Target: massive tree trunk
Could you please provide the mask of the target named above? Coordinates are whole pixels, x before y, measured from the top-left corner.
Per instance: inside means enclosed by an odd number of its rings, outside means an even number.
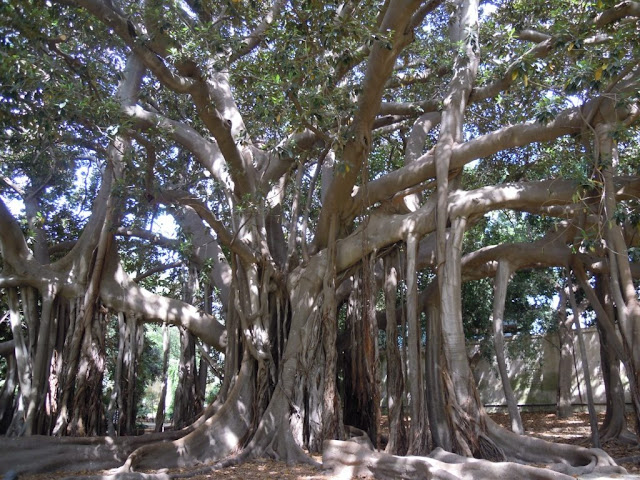
[[[597,325],[600,341],[600,354],[603,379],[605,386],[606,404],[605,417],[599,431],[600,439],[603,443],[610,439],[615,438],[627,443],[638,443],[638,437],[627,429],[625,391],[621,378],[621,360],[616,352],[614,345],[615,340],[611,338],[611,332],[601,324],[607,320],[598,320]],[[595,292],[600,303],[608,318],[615,318],[608,287],[608,281],[600,274],[595,276]]]
[[[192,192],[168,191],[157,194],[164,202],[181,205],[180,222],[194,240],[194,262],[199,268],[214,260],[209,279],[219,288],[226,330],[209,311],[202,312],[192,304],[151,294],[129,279],[114,247],[112,230],[119,212],[115,193],[129,140],[119,133],[112,142],[100,192],[89,224],[72,253],[51,267],[33,258],[19,227],[0,200],[0,238],[7,267],[2,280],[8,289],[20,389],[19,428],[32,432],[48,356],[46,346],[57,294],[77,302],[68,335],[69,356],[57,433],[67,432],[75,394],[81,402],[83,389],[74,392],[73,376],[82,371],[80,382],[97,378],[98,369],[82,364],[82,346],[90,355],[92,334],[99,305],[127,314],[130,361],[122,364],[121,379],[128,387],[116,393],[130,430],[133,423],[135,361],[139,354],[139,320],[168,322],[184,328],[225,353],[225,376],[218,402],[174,441],[117,450],[117,460],[130,453],[120,473],[125,477],[153,478],[153,474],[128,475],[134,470],[190,466],[218,461],[218,467],[262,455],[290,462],[314,463],[302,448],[318,451],[322,440],[342,436],[341,405],[336,389],[338,309],[335,289],[339,279],[348,274],[357,278],[349,310],[350,343],[345,417],[377,442],[378,396],[376,361],[377,330],[373,311],[377,294],[371,268],[376,251],[406,241],[407,331],[407,363],[412,427],[409,450],[423,455],[428,449],[427,408],[433,442],[461,455],[522,462],[551,463],[553,468],[572,474],[612,466],[613,461],[602,452],[573,446],[555,446],[499,428],[484,413],[467,359],[461,307],[462,243],[467,224],[489,211],[504,208],[570,215],[578,185],[574,181],[558,179],[453,191],[460,183],[457,171],[470,161],[507,149],[580,131],[587,109],[566,111],[552,121],[511,125],[465,142],[466,129],[463,122],[469,101],[488,89],[475,85],[479,61],[478,1],[452,1],[443,12],[453,13],[449,41],[458,48],[445,95],[435,101],[442,119],[436,148],[417,159],[411,151],[405,168],[369,181],[368,172],[374,126],[382,111],[381,102],[402,50],[413,41],[425,15],[441,5],[440,1],[392,0],[385,2],[372,28],[378,30],[347,65],[367,57],[369,62],[353,75],[359,80],[357,104],[339,130],[302,121],[307,130],[291,135],[271,151],[262,150],[262,138],[253,142],[234,98],[231,64],[254,49],[286,2],[277,0],[255,33],[199,65],[185,49],[155,48],[170,36],[150,25],[142,40],[133,21],[108,1],[76,1],[100,20],[134,52],[118,96],[131,127],[153,136],[159,131],[185,149],[213,180],[203,199]],[[558,474],[520,465],[491,464],[436,452],[442,463],[432,463],[421,457],[398,459],[347,444],[327,443],[326,459],[349,464],[352,453],[380,478],[427,475],[443,478],[468,475],[504,476],[507,467],[523,478],[565,478]],[[282,210],[287,178],[296,169],[296,203],[305,185],[305,163],[318,152],[299,146],[305,143],[321,147],[306,207],[312,204],[313,185],[326,155],[339,155],[329,175],[311,246],[305,227],[298,231],[298,204],[289,213]],[[428,365],[421,363],[421,306],[418,300],[418,241],[434,231],[436,236],[435,259],[438,291],[428,313]],[[637,302],[632,297],[625,258],[609,257],[615,273],[612,286],[628,352],[637,368]],[[152,94],[135,104],[144,64],[153,74],[150,90],[156,86],[191,102],[197,118],[181,123],[163,115]],[[409,212],[394,207],[405,188],[422,188],[435,176],[436,193],[421,206],[415,197]],[[633,196],[607,176],[606,185],[610,251],[620,252],[611,202],[615,194]],[[400,449],[402,414],[398,381],[394,388],[394,449]],[[194,348],[185,340],[183,351],[193,366],[188,374],[195,378]],[[410,149],[423,149],[426,136],[415,130]],[[18,286],[29,336],[22,339]],[[325,88],[340,90],[343,77],[337,75]],[[187,1],[195,26],[200,5]],[[43,313],[36,327],[31,313],[40,305]],[[225,200],[211,210],[208,204],[216,194]],[[114,441],[101,439],[97,451]],[[395,325],[387,331],[396,343]],[[408,105],[412,115],[423,106]],[[196,396],[182,400],[186,409]],[[498,284],[506,286],[503,269]],[[287,240],[283,225],[290,221]],[[345,2],[346,11],[358,2]],[[109,464],[100,452],[100,465]]]
[[[636,418],[636,435],[640,434],[640,305],[630,268],[628,251],[623,237],[621,228],[616,221],[616,201],[613,177],[619,163],[617,146],[614,139],[612,123],[599,123],[596,127],[595,150],[596,160],[599,164],[603,182],[604,212],[604,238],[606,243],[610,269],[610,288],[616,308],[619,328],[631,369],[627,370]],[[610,117],[612,112],[607,112]]]
[[[338,308],[336,298],[336,246],[335,239],[337,227],[337,221],[334,217],[331,223],[328,248],[327,247],[328,265],[323,281],[323,304],[322,319],[323,339],[322,344],[325,362],[324,369],[324,386],[322,410],[322,440],[344,439],[343,411],[340,397],[338,390],[337,366],[338,362],[337,337],[338,331]],[[283,349],[278,348],[278,353]],[[281,328],[280,322],[277,328]]]

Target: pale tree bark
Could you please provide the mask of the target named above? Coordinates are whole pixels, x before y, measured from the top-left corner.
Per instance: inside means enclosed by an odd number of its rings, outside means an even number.
[[[163,431],[163,429],[165,418],[165,409],[168,381],[168,367],[170,340],[170,332],[167,324],[163,324],[162,330],[163,336],[163,345],[162,368],[161,380],[162,386],[156,413],[154,430],[157,432]]]
[[[599,431],[600,439],[603,443],[612,438],[616,438],[621,441],[633,444],[638,442],[638,436],[629,431],[627,426],[625,392],[622,382],[620,369],[621,361],[613,345],[613,341],[610,337],[610,331],[602,325],[603,321],[598,318],[597,326],[600,340],[600,350],[603,379],[605,385],[606,405],[605,417]],[[615,315],[608,289],[608,280],[601,274],[596,274],[595,279],[595,292],[602,307],[609,319],[614,318]]]
[[[450,438],[452,446],[463,453],[538,462],[555,461],[569,467],[588,463],[608,465],[612,459],[598,452],[572,447],[552,449],[546,443],[513,435],[485,420],[467,363],[460,307],[461,245],[468,217],[501,207],[540,212],[542,204],[571,204],[576,184],[555,180],[533,186],[526,182],[469,192],[452,192],[447,181],[452,172],[475,155],[485,156],[508,147],[549,139],[575,131],[582,121],[582,112],[563,115],[552,125],[515,125],[462,145],[462,117],[474,82],[477,65],[476,2],[454,2],[456,19],[451,38],[462,43],[463,54],[457,57],[452,81],[444,103],[443,126],[436,151],[422,161],[418,159],[391,181],[394,195],[403,181],[411,188],[437,166],[438,202],[428,201],[409,215],[387,215],[379,208],[368,218],[367,227],[338,240],[334,223],[350,225],[349,218],[366,210],[350,208],[358,197],[367,207],[390,196],[379,187],[369,198],[364,187],[353,193],[359,178],[366,178],[367,159],[372,147],[372,130],[388,80],[404,47],[414,39],[413,32],[425,14],[442,2],[421,2],[414,0],[390,0],[382,7],[377,25],[384,36],[392,32],[389,42],[376,39],[365,49],[370,58],[362,77],[358,106],[349,124],[341,161],[351,169],[344,175],[335,175],[327,193],[312,251],[291,271],[283,272],[279,266],[283,257],[271,250],[283,245],[281,228],[267,214],[260,208],[251,207],[242,214],[235,207],[245,200],[258,202],[269,181],[280,181],[269,176],[295,161],[291,158],[267,169],[266,162],[276,158],[246,146],[240,134],[246,128],[229,86],[230,72],[221,56],[190,68],[181,59],[175,62],[165,51],[157,52],[131,34],[131,21],[108,2],[97,0],[76,1],[105,24],[140,58],[163,86],[192,100],[204,135],[188,128],[176,128],[172,138],[196,146],[201,164],[207,164],[223,187],[231,218],[223,223],[198,198],[174,197],[175,202],[192,207],[215,231],[221,244],[232,252],[229,312],[227,319],[231,344],[227,343],[222,328],[208,313],[203,314],[183,303],[151,295],[132,283],[116,260],[107,268],[100,284],[100,299],[113,309],[144,315],[145,320],[165,321],[186,326],[210,344],[226,349],[229,369],[225,379],[227,400],[218,411],[182,440],[142,448],[130,456],[123,470],[192,465],[203,462],[215,462],[241,451],[229,464],[262,454],[287,461],[311,461],[300,446],[314,444],[321,426],[313,423],[323,415],[325,377],[336,376],[322,365],[334,342],[331,337],[323,349],[323,287],[340,273],[366,260],[369,254],[414,234],[414,241],[436,229],[438,238],[437,272],[440,285],[437,324],[439,337],[434,339],[435,358],[440,358],[442,344],[442,410],[447,414],[441,438]],[[260,41],[271,19],[265,18],[233,58],[246,54]],[[276,1],[266,17],[276,15],[284,3]],[[523,476],[546,475],[512,466]],[[130,116],[141,121],[151,112],[129,112]],[[504,469],[492,470],[482,464],[481,470],[504,475]],[[325,248],[334,242],[335,258]],[[167,130],[177,125],[170,122],[159,127]],[[451,224],[451,237],[445,235],[448,220]],[[416,332],[419,314],[412,312]],[[364,308],[363,317],[373,317],[368,310]],[[419,332],[408,340],[421,340]],[[214,60],[223,60],[220,69]]]
[[[328,260],[328,266],[323,281],[323,309],[322,318],[324,359],[325,357],[324,375],[323,410],[322,417],[323,429],[322,436],[323,440],[344,439],[344,428],[342,418],[342,408],[337,383],[337,348],[336,344],[338,327],[337,316],[335,256],[337,220],[334,216],[331,223],[327,252]]]
[[[390,257],[385,257],[385,285],[384,283],[386,314],[386,350],[387,372],[387,391],[389,438],[385,451],[392,454],[399,455],[405,454],[407,450],[407,435],[404,422],[403,405],[404,380],[401,364],[402,360],[398,345],[398,334],[396,312],[396,304],[398,284],[396,264]]]
[[[497,362],[503,388],[511,421],[511,427],[513,432],[519,434],[524,434],[524,429],[517,402],[510,381],[504,354],[505,347],[504,340],[503,323],[505,304],[508,283],[512,273],[510,265],[507,261],[500,261],[494,282],[493,319],[494,344]]]
[[[88,231],[94,239],[95,259],[86,274],[86,289],[83,296],[83,301],[71,342],[68,372],[62,395],[61,406],[54,429],[55,434],[60,435],[66,431],[70,421],[70,403],[76,371],[79,364],[83,372],[88,373],[85,362],[91,362],[93,352],[90,352],[92,323],[95,319],[95,311],[100,293],[106,258],[109,252],[112,238],[111,228],[117,216],[118,201],[111,193],[111,181],[121,177],[123,168],[123,157],[130,144],[129,139],[119,134],[110,144],[107,151],[108,163],[101,191],[107,192],[102,205],[98,204],[94,209],[92,219],[95,225],[95,233]],[[127,64],[126,74],[118,89],[117,97],[123,105],[129,105],[136,101],[142,78],[145,69],[139,59],[132,55]],[[92,241],[85,235],[74,247],[69,255],[87,250]],[[78,380],[83,383],[88,380],[79,374]],[[85,389],[80,384],[79,389]]]
[[[416,259],[418,244],[418,237],[414,234],[408,234],[406,243],[407,255],[405,276],[406,280],[407,295],[406,300],[408,333],[407,334],[407,379],[409,386],[410,397],[409,402],[410,418],[408,454],[425,454],[429,449],[428,429],[426,422],[426,411],[424,404],[424,379],[422,370],[421,349],[422,332],[418,304],[418,293]]]
[[[635,367],[624,343],[624,337],[617,332],[619,332],[614,321],[614,310],[611,303],[605,298],[605,303],[601,302],[598,296],[588,281],[583,265],[577,261],[572,261],[572,268],[580,284],[597,316],[598,322],[598,327],[604,330],[605,335],[601,337],[602,345],[606,345],[624,365],[627,372],[633,372],[626,375],[629,380],[629,391],[637,420],[637,412],[640,411],[640,398],[635,382]],[[626,436],[622,428],[619,433],[624,437]],[[627,420],[618,420],[618,425],[623,422]],[[616,416],[620,415],[620,411]]]
[[[446,370],[450,378],[445,380],[445,396],[448,400],[446,406],[448,419],[447,426],[449,431],[446,435],[452,439],[452,452],[471,457],[478,453],[485,458],[503,459],[505,455],[496,449],[483,433],[485,420],[480,402],[467,359],[465,337],[463,329],[460,292],[461,288],[461,272],[460,265],[462,240],[466,225],[466,218],[458,217],[453,220],[448,244],[446,261],[441,272],[440,289],[440,317],[444,356],[446,364]]]
[[[573,361],[574,349],[573,336],[571,326],[573,322],[572,318],[567,319],[566,302],[567,304],[566,291],[564,288],[559,288],[558,294],[559,298],[558,307],[556,312],[558,333],[559,349],[558,381],[557,402],[557,414],[558,418],[563,419],[569,418],[573,412],[571,387],[573,375]]]
[[[618,163],[618,151],[612,137],[613,125],[601,123],[596,126],[596,153],[600,162],[604,186],[603,191],[604,215],[604,233],[610,266],[610,286],[618,317],[618,322],[625,348],[629,354],[634,371],[629,372],[632,388],[639,389],[640,385],[640,326],[640,306],[630,269],[628,251],[620,227],[616,222],[615,212],[616,208],[613,179]],[[633,402],[636,409],[636,433],[640,435],[640,406]]]
[[[589,363],[588,357],[580,320],[583,310],[578,304],[575,298],[574,290],[570,276],[570,272],[567,272],[567,296],[571,305],[573,321],[579,343],[583,377],[587,396],[587,402],[591,431],[592,443],[595,448],[600,448],[600,442],[598,434],[598,428],[597,415],[594,402]]]
[[[7,294],[7,301],[9,308],[11,328],[15,345],[15,355],[17,368],[18,382],[20,390],[17,409],[9,431],[10,434],[16,434],[20,435],[24,430],[24,417],[26,414],[26,403],[30,397],[31,393],[31,367],[29,359],[29,355],[24,337],[22,333],[22,325],[19,308],[18,297],[15,288],[9,288]]]

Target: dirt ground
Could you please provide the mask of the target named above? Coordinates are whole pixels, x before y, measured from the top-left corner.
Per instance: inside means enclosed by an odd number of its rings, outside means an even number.
[[[323,474],[322,471],[306,465],[297,465],[291,466],[284,463],[263,459],[259,459],[248,463],[191,477],[195,480],[332,480],[337,477]],[[581,445],[586,447],[590,447],[590,433],[588,417],[586,413],[577,414],[566,420],[558,420],[553,413],[536,413],[522,413],[523,423],[528,434],[551,441]],[[602,446],[614,459],[635,457],[633,461],[621,463],[629,473],[640,475],[640,445],[630,446],[617,441],[611,441]],[[492,414],[493,419],[503,425],[509,425],[509,420],[507,414]],[[51,473],[47,475],[21,476],[19,480],[37,480],[52,479]],[[315,456],[316,461],[321,462],[321,457]],[[187,470],[180,473],[189,473]]]

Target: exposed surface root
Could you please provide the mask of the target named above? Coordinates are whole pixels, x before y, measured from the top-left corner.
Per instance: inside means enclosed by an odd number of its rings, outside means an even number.
[[[572,480],[573,477],[556,471],[510,462],[494,462],[463,457],[437,449],[428,457],[411,456],[401,457],[374,451],[353,442],[329,441],[324,443],[323,466],[342,478],[349,478],[358,476],[373,477],[380,480],[391,480],[395,479],[416,480],[426,478],[436,480],[461,480],[465,479],[484,480],[493,480],[497,478],[514,478],[530,480]]]
[[[195,466],[199,464],[215,462],[227,457],[240,449],[242,439],[247,435],[252,421],[252,411],[250,407],[254,389],[252,381],[252,377],[255,366],[253,361],[248,360],[243,362],[240,373],[227,401],[216,413],[188,435],[173,442],[146,445],[135,451],[128,457],[124,465],[119,469],[117,473],[125,473],[137,470]]]
[[[626,473],[625,469],[617,465],[615,461],[603,450],[594,448],[587,448],[575,445],[552,443],[533,437],[517,435],[501,427],[491,419],[487,417],[487,428],[489,436],[505,453],[509,460],[524,463],[544,464],[556,471],[571,475],[580,475],[594,472],[603,474],[620,473]]]
[[[175,431],[132,437],[120,437],[116,438],[108,437],[67,437],[59,438],[55,437],[37,436],[14,438],[0,437],[0,476],[13,469],[17,474],[59,471],[65,471],[96,470],[113,468],[123,464],[129,454],[142,445],[153,442],[173,440],[185,435],[187,431]]]
[[[12,469],[16,474],[61,471],[71,472],[76,471],[111,469],[122,465],[130,454],[137,449],[149,444],[175,441],[184,437],[206,422],[220,406],[214,402],[192,425],[180,430],[173,430],[136,436],[112,437],[63,437],[41,436],[19,437],[0,437],[0,476]]]

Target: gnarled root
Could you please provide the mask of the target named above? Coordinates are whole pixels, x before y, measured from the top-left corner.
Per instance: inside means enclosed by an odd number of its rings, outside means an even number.
[[[496,424],[493,420],[487,417],[486,422],[488,435],[495,444],[503,450],[508,460],[523,463],[545,464],[551,469],[569,475],[581,475],[594,472],[603,474],[620,473],[626,473],[625,469],[617,465],[615,461],[603,450],[595,448],[589,448],[573,445],[554,443],[533,437],[517,435]]]
[[[38,436],[11,438],[0,437],[0,477],[9,471],[13,471],[17,474],[63,471],[69,472],[85,470],[96,470],[112,468],[121,465],[134,450],[148,443],[175,440],[187,434],[190,431],[186,429],[181,431],[170,431],[130,437],[60,437]]]
[[[329,441],[324,443],[323,466],[342,478],[350,478],[358,476],[373,477],[380,480],[402,479],[407,480],[427,479],[440,480],[460,480],[473,478],[475,480],[493,480],[497,478],[514,478],[532,480],[574,480],[571,476],[551,470],[509,462],[494,462],[463,457],[437,449],[429,457],[413,456],[401,457],[374,451],[353,442]]]
[[[227,400],[219,410],[192,432],[184,437],[172,442],[145,445],[132,453],[124,464],[117,472],[122,473],[131,472],[136,469],[154,469],[195,466],[199,464],[215,462],[227,457],[242,447],[241,443],[249,431],[252,421],[252,412],[251,405],[254,389],[252,379],[255,367],[253,360],[248,360],[243,362],[241,369],[235,384]]]

